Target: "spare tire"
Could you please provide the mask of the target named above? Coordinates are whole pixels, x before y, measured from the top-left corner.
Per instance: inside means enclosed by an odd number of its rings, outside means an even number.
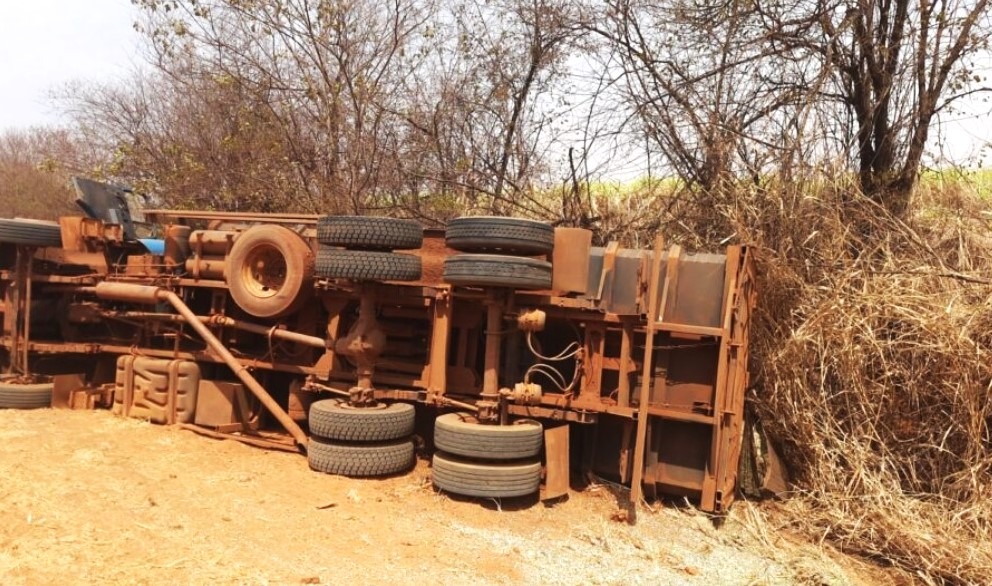
[[[231,296],[237,305],[250,315],[262,318],[277,318],[295,311],[309,296],[312,290],[309,286],[313,275],[313,254],[308,244],[296,233],[285,227],[273,225],[256,225],[241,234],[234,243],[225,263],[225,276]]]
[[[321,248],[318,252],[316,274],[321,277],[365,281],[402,281],[406,282],[420,280],[422,272],[422,262],[418,255],[386,252],[360,251]]]
[[[21,245],[52,247],[62,247],[61,229],[57,222],[17,218],[18,219],[0,219],[0,243],[9,243]]]
[[[541,466],[540,461],[514,462],[475,462],[463,459],[438,451],[432,458],[432,481],[436,487],[447,492],[466,496],[496,498],[525,496],[537,492],[540,486]]]
[[[530,258],[495,255],[481,255],[463,254],[449,257],[444,261],[443,281],[451,284],[461,286],[494,287],[505,287],[519,289],[550,289],[552,282],[552,266],[549,262]]]
[[[353,216],[327,216],[320,219],[317,226],[317,239],[320,244],[354,249],[387,251],[395,249],[415,249],[421,247],[423,240],[423,226],[416,220],[377,217]]]
[[[52,399],[53,383],[27,384],[4,382],[0,382],[0,408],[11,409],[32,409],[50,407]]]
[[[554,228],[548,223],[520,218],[498,217],[460,217],[449,222],[446,228],[446,244],[451,248],[462,252],[479,253],[496,252],[508,254],[531,255],[549,254],[553,251],[554,241]]]
[[[539,455],[543,442],[543,427],[535,420],[522,420],[510,425],[498,425],[480,424],[474,416],[464,413],[447,413],[436,418],[434,439],[436,448],[447,453],[473,458],[491,460],[512,460],[533,457]]]
[[[353,408],[344,399],[325,399],[313,403],[310,408],[308,424],[312,435],[331,440],[365,442],[386,441],[408,437],[413,434],[415,423],[415,408],[410,404],[400,402],[368,408]]]
[[[385,476],[407,471],[414,466],[414,444],[410,439],[389,443],[367,444],[348,444],[331,442],[312,437],[307,447],[309,467],[314,470],[330,474],[358,477],[372,477]]]

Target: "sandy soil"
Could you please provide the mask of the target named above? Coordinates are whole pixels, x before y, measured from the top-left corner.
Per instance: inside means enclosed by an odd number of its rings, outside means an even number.
[[[356,480],[310,472],[303,457],[203,438],[190,432],[116,417],[107,412],[41,411],[0,411],[0,584],[347,584],[370,583],[421,584],[862,584],[877,582],[877,572],[824,548],[802,543],[771,528],[759,508],[740,502],[720,528],[698,511],[668,507],[642,513],[636,526],[612,520],[618,503],[610,487],[600,484],[549,507],[534,500],[483,502],[440,495],[431,488],[429,466],[423,461],[408,475],[381,480]]]

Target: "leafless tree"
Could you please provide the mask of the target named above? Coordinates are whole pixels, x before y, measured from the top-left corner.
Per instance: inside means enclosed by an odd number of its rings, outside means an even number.
[[[793,3],[776,2],[755,4],[771,47],[777,52],[799,52],[833,81],[826,87],[816,87],[810,97],[827,106],[834,103],[849,115],[850,123],[844,130],[853,147],[853,156],[862,191],[898,215],[904,213],[917,181],[935,117],[961,97],[987,88],[975,87],[972,61],[988,51],[989,19],[988,0],[921,0],[837,0]]]
[[[74,142],[70,133],[64,130],[44,128],[33,128],[25,130],[11,130],[0,134],[0,218],[23,217],[54,220],[59,214],[73,213],[73,193],[69,183],[69,175],[80,170],[76,165],[87,165],[86,151]]]

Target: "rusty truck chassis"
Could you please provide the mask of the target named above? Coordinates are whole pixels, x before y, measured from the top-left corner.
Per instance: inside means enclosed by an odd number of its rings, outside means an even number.
[[[480,419],[501,422],[524,416],[576,431],[574,465],[632,487],[632,500],[659,495],[690,497],[705,511],[723,512],[733,503],[743,428],[743,403],[747,384],[748,324],[755,299],[752,264],[746,247],[730,246],[723,255],[692,255],[658,239],[652,250],[630,250],[613,243],[604,248],[584,249],[582,258],[556,253],[554,271],[588,271],[585,292],[535,291],[450,286],[437,277],[448,251],[441,230],[426,230],[421,255],[426,275],[416,283],[358,283],[340,279],[314,278],[312,300],[286,317],[268,320],[252,318],[231,302],[223,275],[211,271],[191,240],[192,270],[177,271],[174,263],[128,245],[117,226],[86,218],[62,218],[63,249],[0,245],[0,293],[3,327],[0,348],[11,370],[57,374],[86,372],[70,401],[92,407],[112,388],[108,363],[120,356],[135,355],[215,365],[210,376],[218,380],[245,383],[261,407],[231,425],[197,430],[220,438],[230,435],[268,447],[281,444],[280,436],[260,430],[260,414],[270,413],[300,446],[307,442],[300,414],[315,397],[342,396],[357,404],[379,401],[412,401],[432,408],[475,412]],[[151,210],[144,216],[170,226],[196,222],[233,233],[258,224],[285,224],[312,243],[317,216]]]

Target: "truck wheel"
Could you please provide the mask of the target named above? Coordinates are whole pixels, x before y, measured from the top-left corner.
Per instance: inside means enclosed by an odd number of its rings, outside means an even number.
[[[322,248],[318,251],[316,273],[320,277],[356,280],[363,281],[415,281],[420,279],[422,270],[421,258],[416,255],[385,252],[358,251]]]
[[[438,488],[451,493],[468,496],[494,498],[524,496],[537,492],[540,484],[541,467],[540,462],[481,463],[464,460],[442,452],[438,452],[433,455],[432,466],[432,477],[434,485]]]
[[[493,255],[477,255],[463,254],[449,257],[444,262],[443,279],[448,283],[461,286],[481,286],[504,287],[519,289],[550,289],[552,282],[552,264],[546,261],[520,257]]]
[[[543,429],[540,423],[532,420],[522,420],[510,425],[485,425],[478,423],[474,417],[465,413],[448,413],[440,416],[435,420],[435,448],[450,454],[486,460],[510,460],[527,458],[537,456],[540,452],[543,440]]]
[[[446,229],[446,244],[451,248],[464,252],[476,253],[497,252],[508,254],[533,255],[549,254],[553,251],[554,239],[554,229],[549,223],[519,218],[495,217],[460,217],[449,222]]]
[[[354,216],[326,216],[319,220],[317,226],[317,236],[318,242],[325,245],[364,250],[374,250],[387,251],[395,249],[415,249],[421,247],[423,240],[423,227],[416,220],[376,217]]]
[[[346,401],[339,399],[327,399],[315,402],[310,406],[309,419],[309,427],[311,434],[325,439],[364,442],[386,441],[409,437],[414,433],[415,411],[413,405],[405,403],[394,403],[371,408],[351,408]]]
[[[314,470],[330,474],[358,477],[373,477],[391,475],[406,471],[414,465],[414,445],[412,441],[406,440],[391,443],[364,445],[339,444],[325,441],[318,438],[312,438],[307,447],[309,467]]]
[[[239,236],[233,245],[225,265],[225,275],[231,296],[238,306],[251,315],[262,318],[274,318],[283,316],[297,309],[311,291],[307,286],[313,276],[313,255],[309,246],[299,235],[285,227],[272,225],[258,225],[250,228]]]
[[[0,408],[9,409],[31,409],[51,407],[53,383],[35,384],[25,384],[0,382]]]
[[[58,223],[46,221],[16,218],[18,219],[0,219],[0,242],[33,246],[62,247],[61,230]]]

